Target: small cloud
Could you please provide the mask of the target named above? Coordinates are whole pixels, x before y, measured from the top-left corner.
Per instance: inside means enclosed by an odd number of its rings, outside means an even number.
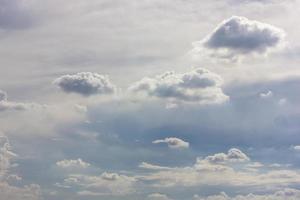
[[[97,73],[85,72],[81,72],[73,75],[65,75],[58,78],[52,82],[65,92],[68,93],[75,93],[79,94],[83,96],[87,96],[99,94],[101,95],[108,94],[112,94],[116,92],[116,88],[110,81],[108,76],[99,74]]]
[[[152,170],[169,170],[173,168],[156,165],[150,164],[151,163],[142,162],[139,166],[139,168],[147,169]]]
[[[235,148],[231,148],[233,149],[228,150],[227,154],[223,153],[218,153],[214,155],[205,157],[205,160],[211,163],[216,163],[233,162],[241,162],[250,161],[250,158],[244,153],[240,150]]]
[[[189,147],[189,143],[184,141],[181,139],[173,137],[169,138],[167,138],[160,140],[156,140],[152,142],[153,144],[166,143],[170,149],[171,148],[178,149],[187,148]]]
[[[300,145],[296,145],[291,147],[293,148],[291,149],[298,151],[300,151]]]
[[[278,101],[278,105],[282,106],[286,104],[287,103],[287,99],[286,98],[282,98]]]
[[[269,91],[261,93],[258,95],[263,99],[268,99],[272,97],[273,97],[273,92],[269,90]]]
[[[59,167],[67,169],[67,168],[71,169],[78,168],[76,169],[81,168],[86,168],[90,166],[90,164],[86,162],[85,163],[82,159],[78,158],[80,159],[72,160],[63,160],[56,162],[56,165]]]

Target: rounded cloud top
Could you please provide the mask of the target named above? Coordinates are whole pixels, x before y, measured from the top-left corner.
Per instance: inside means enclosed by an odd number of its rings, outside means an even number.
[[[85,96],[87,96],[99,94],[111,94],[115,92],[116,91],[116,87],[112,84],[107,76],[96,73],[86,72],[82,72],[72,75],[65,75],[58,78],[54,81],[54,85],[55,84],[59,87],[65,92],[70,93],[76,93]]]
[[[249,20],[248,18],[244,17],[237,16],[233,16],[219,24],[214,31],[201,41],[195,43],[195,48],[196,52],[201,53],[204,51],[210,50],[212,55],[219,57],[231,58],[240,55],[255,53],[267,53],[269,50],[274,49],[280,46],[284,43],[285,33],[282,29],[276,27],[268,24],[253,20]]]
[[[192,71],[180,74],[177,74],[173,72],[165,72],[164,74],[151,78],[146,77],[132,85],[129,90],[133,92],[147,95],[147,96],[176,101],[205,104],[218,103],[222,103],[228,100],[229,97],[224,94],[221,88],[223,82],[222,78],[218,75],[203,68],[199,68]]]

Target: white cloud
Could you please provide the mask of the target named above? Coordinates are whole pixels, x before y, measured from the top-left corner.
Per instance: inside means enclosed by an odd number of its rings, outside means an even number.
[[[90,164],[86,162],[85,163],[82,159],[78,158],[80,159],[72,160],[63,160],[56,162],[56,164],[58,167],[65,168],[86,168],[90,166]]]
[[[291,147],[295,150],[300,151],[300,145],[296,145],[296,146]]]
[[[89,196],[94,195],[94,196],[107,195],[116,195],[116,196],[129,194],[135,191],[134,186],[136,179],[133,177],[122,175],[115,173],[111,173],[105,172],[98,176],[91,176],[80,174],[74,174],[70,175],[65,179],[63,184],[61,185],[64,187],[71,187],[73,186],[80,187],[81,190],[80,195],[85,195]]]
[[[280,100],[279,98],[278,105],[282,106],[286,104],[287,104],[287,99],[285,98],[281,98]]]
[[[257,188],[264,189],[262,188],[275,189],[282,188],[300,183],[300,174],[298,170],[276,169],[270,169],[268,166],[264,167],[264,165],[249,161],[249,158],[244,154],[235,150],[230,153],[222,153],[207,157],[203,159],[198,158],[194,166],[176,167],[168,169],[164,168],[160,170],[158,166],[155,166],[156,170],[140,177],[140,180],[152,181],[154,187],[176,187],[181,186],[186,187],[206,185],[211,186],[224,186],[253,188]],[[217,159],[210,159],[215,156],[223,154],[221,159],[215,160]],[[253,170],[249,170],[249,165],[252,166]],[[249,162],[235,162],[238,161],[245,161],[246,159]]]
[[[208,156],[204,159],[207,160],[208,162],[215,163],[232,162],[243,162],[251,160],[249,158],[249,157],[240,150],[235,148],[231,148],[227,153],[228,154],[220,153],[210,156]]]
[[[81,72],[73,75],[64,75],[54,80],[54,84],[61,88],[64,92],[71,93],[76,93],[85,96],[87,96],[99,94],[103,95],[104,94],[111,94],[115,92],[116,90],[115,86],[111,83],[108,76],[99,74],[97,73],[85,72]]]
[[[39,105],[34,103],[24,103],[9,101],[8,100],[6,92],[0,90],[0,111],[15,110],[24,110],[33,109],[39,107],[43,107]]]
[[[273,92],[269,90],[269,91],[261,93],[260,94],[259,96],[264,99],[267,99],[273,97]]]
[[[1,199],[20,200],[36,200],[40,199],[41,195],[40,186],[35,184],[20,186],[16,186],[9,183],[12,179],[19,181],[23,179],[19,176],[14,174],[10,174],[10,171],[13,166],[11,162],[12,162],[13,159],[18,158],[16,154],[12,152],[12,148],[9,141],[7,137],[2,135],[1,137],[0,135],[0,197]]]
[[[203,68],[199,68],[192,71],[186,73],[180,74],[176,74],[173,72],[167,72],[154,78],[144,78],[140,81],[133,84],[129,87],[129,90],[136,93],[143,94],[147,96],[176,101],[204,104],[222,103],[228,100],[230,98],[222,92],[221,86],[223,82],[222,78],[218,75]]]
[[[181,139],[173,137],[169,137],[171,138],[167,138],[160,140],[156,140],[152,142],[154,144],[165,143],[167,144],[169,148],[179,149],[183,148],[187,148],[189,147],[189,143],[184,141]]]
[[[139,166],[140,168],[152,170],[169,170],[173,168],[167,167],[156,165],[151,164],[146,162],[142,162]]]
[[[285,35],[284,31],[278,28],[268,24],[257,21],[247,19],[246,17],[234,16],[230,18],[225,20],[220,24],[217,27],[213,32],[200,42],[194,42],[194,53],[203,53],[209,51],[212,56],[216,56],[222,58],[236,58],[241,55],[251,54],[254,53],[259,54],[263,54],[282,45],[284,40]]]

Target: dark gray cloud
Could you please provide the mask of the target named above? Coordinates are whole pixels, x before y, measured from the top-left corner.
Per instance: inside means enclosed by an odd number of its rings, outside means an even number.
[[[187,102],[196,103],[202,103],[206,104],[213,103],[222,103],[229,99],[223,92],[220,86],[222,85],[222,79],[220,76],[205,69],[200,68],[189,72],[181,74],[177,74],[173,72],[167,72],[154,78],[144,78],[140,81],[133,84],[129,89],[131,91],[145,94],[149,96],[165,99]]]
[[[111,94],[115,92],[116,90],[115,86],[112,84],[107,76],[95,73],[87,72],[82,72],[72,75],[65,75],[58,78],[53,82],[58,86],[64,91],[68,93],[76,93],[85,96],[87,96],[99,94]]]

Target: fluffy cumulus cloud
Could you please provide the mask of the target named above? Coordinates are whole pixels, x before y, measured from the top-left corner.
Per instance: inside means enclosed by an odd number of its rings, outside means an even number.
[[[249,158],[249,157],[240,150],[235,148],[231,148],[227,153],[228,154],[222,153],[218,153],[214,155],[210,156],[208,156],[204,159],[206,160],[213,163],[231,162],[242,162],[251,160]]]
[[[173,137],[169,137],[171,138],[159,139],[161,140],[156,140],[152,142],[153,144],[166,143],[170,149],[171,148],[178,149],[187,148],[189,147],[189,143],[181,139]]]
[[[76,93],[85,96],[87,96],[99,94],[99,95],[110,94],[114,93],[116,90],[115,86],[110,81],[108,76],[99,74],[97,73],[85,72],[81,72],[76,74],[70,75],[64,75],[54,80],[54,84],[58,86],[60,88],[65,92],[70,93]]]
[[[234,16],[220,23],[215,30],[203,40],[195,43],[195,52],[201,52],[211,50],[211,54],[217,56],[231,58],[235,58],[236,56],[254,53],[264,54],[269,50],[276,48],[283,44],[285,33],[284,31],[274,26],[264,23],[258,21],[250,20],[245,17]]]
[[[86,168],[90,166],[90,164],[86,162],[85,163],[82,159],[78,158],[80,159],[72,160],[63,160],[56,162],[56,165],[59,167],[68,169],[66,168]]]
[[[199,68],[192,71],[186,73],[178,74],[171,72],[167,72],[161,75],[157,76],[153,78],[143,78],[142,80],[131,85],[129,89],[130,91],[134,92],[148,96],[163,99],[167,99],[172,101],[176,101],[194,103],[205,104],[222,103],[228,100],[230,98],[224,94],[221,87],[223,82],[222,78],[218,75],[203,68]]]
[[[300,190],[288,188],[281,190],[276,192],[272,194],[263,194],[259,195],[253,194],[243,195],[239,195],[232,197],[228,196],[227,194],[223,192],[218,195],[214,195],[206,197],[202,197],[198,195],[194,195],[194,196],[193,200],[296,200],[300,198]]]

